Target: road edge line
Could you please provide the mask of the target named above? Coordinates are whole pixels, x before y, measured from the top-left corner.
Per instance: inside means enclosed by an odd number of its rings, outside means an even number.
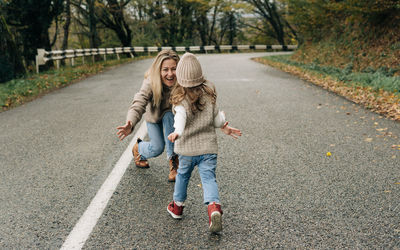
[[[140,127],[129,144],[129,145],[120,158],[97,193],[84,213],[80,218],[68,236],[61,248],[61,250],[72,249],[81,249],[84,245],[101,216],[109,201],[133,158],[132,151],[131,151],[138,138],[144,138],[147,132],[146,123],[143,121]]]

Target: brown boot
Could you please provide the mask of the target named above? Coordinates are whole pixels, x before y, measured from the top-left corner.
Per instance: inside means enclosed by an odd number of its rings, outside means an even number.
[[[138,145],[142,140],[138,138],[137,141],[134,146],[132,150],[132,151],[134,158],[135,165],[140,168],[149,168],[149,165],[147,160],[141,160],[141,156],[138,151]]]
[[[170,170],[168,178],[169,183],[170,182],[175,182],[175,179],[177,174],[177,170],[179,166],[179,162],[178,155],[174,155],[169,161],[169,166]]]

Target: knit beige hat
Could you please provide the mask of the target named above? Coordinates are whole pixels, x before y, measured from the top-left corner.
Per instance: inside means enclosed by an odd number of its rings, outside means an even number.
[[[196,56],[191,53],[188,52],[183,55],[178,63],[176,71],[177,83],[183,87],[195,87],[200,85],[205,82],[205,80],[202,73],[202,69],[200,64]]]

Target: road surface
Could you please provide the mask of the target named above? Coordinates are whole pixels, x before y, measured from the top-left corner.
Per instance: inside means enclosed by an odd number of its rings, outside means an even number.
[[[338,96],[288,74],[250,60],[268,53],[198,55],[205,77],[216,84],[219,106],[224,110],[231,125],[242,130],[243,136],[236,141],[218,131],[219,149],[217,173],[223,211],[223,232],[219,235],[210,235],[207,228],[208,220],[206,208],[202,203],[202,192],[199,175],[196,170],[191,178],[183,221],[173,220],[165,209],[172,198],[173,183],[167,183],[168,165],[165,154],[150,160],[150,169],[137,169],[131,162],[115,185],[115,189],[104,205],[104,211],[96,206],[87,217],[83,216],[128,147],[134,135],[120,142],[116,135],[116,127],[124,123],[131,98],[140,88],[144,72],[150,65],[151,59],[136,61],[91,77],[26,104],[0,114],[0,249],[58,249],[64,245],[74,230],[81,234],[78,221],[93,218],[93,210],[101,214],[95,218],[93,228],[87,229],[88,237],[78,243],[85,249],[202,248],[234,249],[303,248],[375,248],[400,249],[400,149],[392,145],[400,145],[400,123],[383,118]]]

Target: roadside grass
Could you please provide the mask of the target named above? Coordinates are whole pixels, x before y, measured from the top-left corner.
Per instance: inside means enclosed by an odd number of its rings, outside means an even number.
[[[304,63],[290,59],[291,55],[281,55],[277,56],[269,56],[261,58],[255,58],[254,60],[282,70],[289,73],[299,76],[299,77],[340,95],[371,110],[394,120],[400,121],[400,77],[393,74],[396,72],[388,68],[382,68],[375,70],[369,68],[361,72],[353,72],[351,63],[342,69],[330,66],[321,66],[318,62]]]
[[[144,58],[142,57],[135,57],[134,59],[128,58],[121,58],[121,60],[110,60],[74,66],[64,66],[57,70],[54,69],[39,73],[40,74],[31,73],[23,78],[14,79],[4,83],[0,83],[0,105],[2,108],[0,112],[15,107],[32,100],[52,91],[69,85],[90,76],[111,68],[118,65],[127,63]]]
[[[353,67],[351,63],[347,64],[345,68],[342,69],[340,68],[329,66],[321,66],[318,62],[314,62],[310,64],[306,64],[296,61],[290,59],[290,55],[281,55],[277,56],[270,56],[266,58],[276,62],[281,62],[290,65],[295,66],[312,71],[322,74],[330,76],[339,81],[342,81],[354,86],[358,86],[369,87],[376,91],[381,89],[399,94],[400,88],[400,76],[394,76],[395,70],[388,68],[380,68],[376,70],[372,68],[368,68],[363,71],[365,72],[353,72]]]

